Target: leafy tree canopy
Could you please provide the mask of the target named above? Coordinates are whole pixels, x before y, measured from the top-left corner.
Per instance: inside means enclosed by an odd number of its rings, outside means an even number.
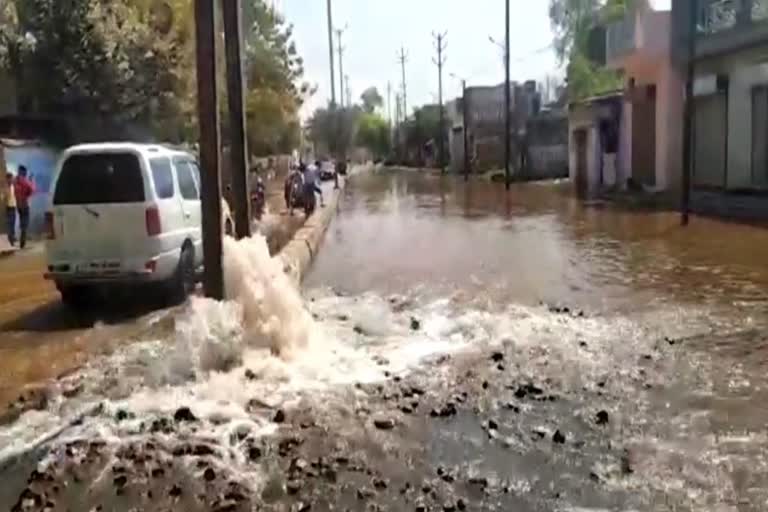
[[[361,98],[362,106],[363,110],[369,114],[375,112],[375,110],[383,105],[383,99],[381,95],[376,87],[369,87],[361,94]]]
[[[0,0],[0,65],[19,85],[19,106],[23,113],[64,116],[78,121],[76,138],[145,138],[179,142],[193,140],[196,132],[196,100],[194,22],[193,3],[188,0],[125,0],[118,2],[99,0]],[[248,135],[250,146],[256,154],[290,151],[298,139],[298,110],[305,98],[313,92],[303,80],[303,62],[292,39],[292,28],[263,0],[243,0],[243,20],[245,45],[246,109],[249,122]],[[224,34],[219,20],[218,77],[222,111],[226,112],[223,48]]]
[[[573,99],[585,97],[620,87],[620,79],[615,72],[602,68],[586,59],[590,30],[598,23],[603,23],[621,17],[633,0],[550,0],[549,15],[554,35],[554,48],[561,62],[567,62],[567,76],[569,96]]]

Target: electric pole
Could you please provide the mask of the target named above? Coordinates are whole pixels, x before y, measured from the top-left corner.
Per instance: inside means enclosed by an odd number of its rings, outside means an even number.
[[[445,39],[447,33],[439,34],[432,33],[436,40],[435,44],[437,52],[437,60],[433,59],[438,68],[438,75],[439,87],[438,92],[439,114],[439,139],[438,143],[439,151],[439,156],[441,172],[445,174],[445,130],[444,115],[443,100],[442,77],[442,72],[443,66],[446,60],[444,56],[444,52],[446,48]]]
[[[401,46],[400,52],[398,56],[398,60],[401,66],[402,80],[402,114],[403,120],[406,120],[408,116],[407,111],[407,89],[406,80],[405,65],[407,61],[408,56],[403,46]]]
[[[343,54],[345,49],[342,44],[342,36],[347,27],[340,29],[336,29],[337,38],[339,65],[339,69],[340,93],[340,102],[342,109],[344,106],[345,99],[344,90],[344,83],[343,62]]]
[[[346,92],[346,103],[348,108],[351,107],[352,103],[352,99],[351,90],[349,84],[349,75],[345,75],[344,80],[345,78],[345,83],[344,81]]]
[[[510,190],[510,170],[511,148],[511,123],[510,112],[511,108],[510,73],[510,0],[505,0],[505,52],[504,56],[505,66],[505,186],[506,190]]]
[[[465,181],[468,181],[470,169],[470,160],[468,148],[468,115],[469,109],[467,93],[466,80],[462,79],[462,103],[463,131],[464,161],[464,177]]]
[[[199,155],[201,167],[201,193],[204,269],[203,281],[205,295],[216,300],[224,300],[224,289],[222,259],[221,187],[220,175],[219,130],[216,82],[216,54],[215,49],[216,35],[214,19],[214,3],[210,0],[195,0],[196,50],[199,132]]]
[[[683,167],[681,217],[681,224],[686,227],[689,222],[691,177],[694,160],[692,154],[694,149],[693,138],[694,109],[693,86],[695,67],[695,42],[697,27],[698,0],[691,0],[689,3],[687,44],[685,96],[684,101],[683,148],[682,163]]]
[[[395,99],[395,119],[394,136],[395,138],[394,142],[395,154],[398,160],[400,159],[400,133],[401,111],[401,94],[396,92]]]
[[[247,177],[248,173],[248,156],[246,136],[244,105],[244,94],[242,60],[242,26],[241,19],[242,7],[241,0],[221,0],[225,39],[228,105],[229,109],[230,139],[230,164],[231,170],[235,220],[235,234],[238,239],[249,237],[251,233],[251,215],[249,185]]]
[[[327,19],[328,29],[329,51],[331,94],[331,109],[335,109],[336,104],[334,62],[333,32],[332,13],[332,9],[331,0],[327,0]]]
[[[395,110],[393,122],[396,127],[399,124],[400,112],[400,94],[396,92],[395,97]]]
[[[391,129],[392,123],[392,119],[391,98],[391,83],[389,80],[387,83],[387,109],[388,121],[390,125],[390,129]]]

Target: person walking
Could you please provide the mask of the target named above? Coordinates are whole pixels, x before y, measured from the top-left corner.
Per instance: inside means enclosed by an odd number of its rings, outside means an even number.
[[[5,205],[6,215],[7,238],[11,246],[15,246],[16,240],[16,221],[17,205],[14,188],[14,176],[11,172],[6,173],[5,185],[3,189],[3,204]]]
[[[314,187],[314,191],[319,194],[320,198],[321,207],[325,207],[323,193],[322,189],[319,184],[320,180],[319,179],[322,163],[318,160],[313,164],[315,165],[314,172],[314,182],[313,180]]]
[[[18,175],[14,183],[14,190],[17,207],[20,234],[19,239],[19,248],[24,249],[26,245],[30,216],[30,206],[29,201],[31,197],[35,192],[36,188],[34,183],[28,176],[28,172],[25,166],[20,165],[18,169]]]

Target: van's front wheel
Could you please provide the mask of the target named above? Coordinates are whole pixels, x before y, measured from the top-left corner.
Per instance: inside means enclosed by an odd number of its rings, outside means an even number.
[[[195,262],[194,250],[191,245],[186,244],[182,249],[177,269],[170,285],[171,299],[175,302],[179,303],[184,301],[194,290],[196,285]]]

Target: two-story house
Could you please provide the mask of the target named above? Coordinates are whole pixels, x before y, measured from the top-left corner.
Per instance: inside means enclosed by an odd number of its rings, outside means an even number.
[[[679,189],[681,181],[682,124],[684,100],[684,78],[679,65],[674,59],[671,31],[671,0],[638,0],[630,5],[623,18],[606,26],[606,46],[605,65],[610,69],[621,71],[623,78],[623,103],[620,122],[620,137],[616,163],[616,179],[621,186],[625,186],[630,178],[647,189],[671,192]]]
[[[768,191],[768,0],[673,0],[673,39],[676,49],[676,61],[687,62],[686,44],[691,26],[690,15],[695,16],[694,64],[694,95],[693,164],[692,181],[694,200],[700,210],[722,209],[721,213],[728,215],[739,214],[736,210],[745,205],[728,204],[728,196],[733,197],[733,192],[748,192],[754,196],[755,192]],[[720,197],[713,202],[706,197]],[[762,206],[763,211],[768,212],[768,207]]]

